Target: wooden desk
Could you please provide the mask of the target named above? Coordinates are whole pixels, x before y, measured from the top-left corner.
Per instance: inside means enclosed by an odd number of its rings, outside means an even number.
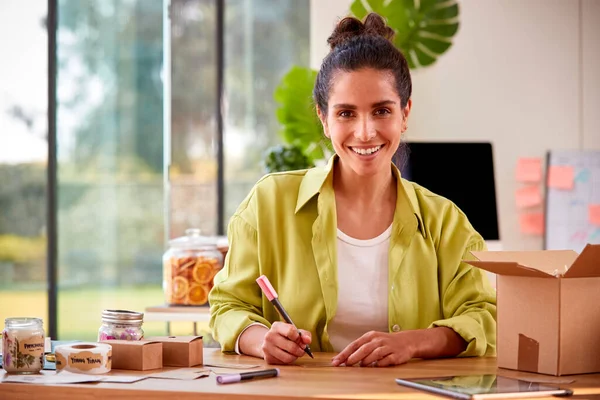
[[[556,379],[575,379],[573,383],[560,385],[574,389],[578,399],[591,398],[600,395],[600,374],[574,376],[558,378],[505,370],[497,370],[495,358],[481,358],[414,361],[402,366],[387,368],[333,367],[309,366],[314,363],[323,363],[331,360],[332,354],[317,353],[314,361],[304,357],[298,361],[298,365],[281,367],[281,377],[217,386],[215,375],[191,381],[156,379],[148,379],[129,384],[99,383],[64,385],[41,385],[0,383],[0,399],[37,399],[50,400],[71,398],[76,399],[165,399],[169,398],[186,400],[209,399],[334,399],[435,399],[435,396],[398,385],[393,380],[398,377],[430,377],[457,374],[498,374],[525,379],[529,377],[544,378],[551,382]],[[265,364],[260,360],[243,356],[225,356],[217,349],[205,349],[205,363]],[[154,372],[129,372],[133,374],[148,374]],[[122,374],[126,371],[114,371],[110,374]]]

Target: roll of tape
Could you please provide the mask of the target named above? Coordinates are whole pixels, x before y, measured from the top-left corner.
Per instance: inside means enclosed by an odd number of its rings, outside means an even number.
[[[96,374],[101,374],[109,372],[111,368],[112,347],[108,344],[104,343],[74,343],[76,344],[60,345],[55,348],[56,362],[56,367],[58,371],[64,370],[75,373]]]

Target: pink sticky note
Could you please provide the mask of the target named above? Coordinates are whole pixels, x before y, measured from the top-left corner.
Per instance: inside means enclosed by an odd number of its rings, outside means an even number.
[[[536,185],[531,185],[518,189],[516,192],[516,204],[518,208],[524,208],[533,207],[541,205],[542,201],[542,196],[539,187]]]
[[[544,214],[540,212],[538,213],[528,213],[520,215],[520,229],[522,233],[532,235],[543,235],[544,231]]]
[[[571,166],[551,166],[548,170],[548,186],[555,189],[572,190],[574,186],[574,168]]]
[[[542,178],[542,162],[540,158],[520,158],[517,163],[516,172],[516,180],[520,182],[532,182],[530,183],[540,182]]]
[[[589,217],[589,222],[594,225],[600,226],[600,204],[590,204],[589,207],[588,211]]]

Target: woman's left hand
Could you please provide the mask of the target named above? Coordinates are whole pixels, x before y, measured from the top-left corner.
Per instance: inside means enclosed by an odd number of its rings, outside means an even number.
[[[362,366],[375,366],[382,367],[403,364],[413,358],[415,353],[415,347],[414,336],[406,333],[410,332],[388,333],[372,331],[365,334],[350,344],[332,360],[333,367],[343,364],[347,366],[352,366],[358,363]]]

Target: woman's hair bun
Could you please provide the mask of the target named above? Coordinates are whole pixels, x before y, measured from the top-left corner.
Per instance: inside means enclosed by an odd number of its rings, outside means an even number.
[[[369,13],[365,18],[364,22],[354,17],[346,17],[339,21],[330,37],[329,37],[327,41],[332,51],[338,46],[343,43],[354,37],[361,36],[381,36],[390,41],[393,41],[395,33],[393,29],[389,27],[381,16],[375,13]]]

